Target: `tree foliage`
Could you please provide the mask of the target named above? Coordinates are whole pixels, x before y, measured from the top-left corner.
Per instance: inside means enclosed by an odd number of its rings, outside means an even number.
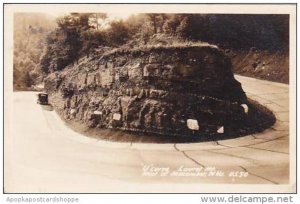
[[[217,44],[231,44],[232,46],[243,47],[262,46],[259,42],[263,42],[263,46],[274,46],[278,47],[284,43],[286,36],[283,34],[285,30],[279,28],[287,24],[285,16],[247,15],[225,15],[181,14],[162,14],[158,13],[140,14],[134,15],[126,20],[118,20],[110,21],[107,27],[102,28],[101,23],[107,18],[107,14],[83,13],[72,13],[57,20],[58,28],[48,36],[47,44],[47,48],[41,60],[42,70],[45,72],[60,70],[69,64],[75,62],[80,56],[87,55],[99,46],[117,47],[130,42],[138,45],[151,43],[151,39],[156,38],[160,34],[172,36],[173,39],[180,39],[186,41],[205,41]],[[271,42],[275,37],[277,44]]]
[[[23,86],[30,86],[36,77],[42,75],[36,70],[39,70],[46,74],[50,72],[62,70],[70,64],[77,63],[79,58],[84,56],[89,57],[94,51],[100,47],[118,47],[124,45],[131,47],[149,44],[166,43],[176,42],[176,40],[193,42],[200,41],[205,41],[210,43],[233,48],[246,49],[253,47],[264,49],[287,49],[289,40],[288,27],[289,19],[287,15],[245,15],[197,14],[167,14],[159,13],[137,14],[131,16],[125,20],[111,20],[107,14],[103,13],[69,13],[71,14],[57,18],[55,29],[47,24],[47,20],[43,18],[36,18],[29,23],[21,16],[17,16],[15,23],[18,29],[15,29],[14,76],[14,80]],[[24,72],[19,70],[27,70]]]
[[[111,45],[121,45],[125,43],[129,40],[129,29],[127,25],[121,20],[117,21],[113,21],[110,25],[110,27],[107,31],[108,36],[109,38],[108,40]]]
[[[76,63],[78,59],[81,55],[85,54],[89,55],[90,50],[95,47],[99,44],[103,42],[104,36],[101,35],[101,31],[95,30],[95,22],[98,26],[98,14],[88,13],[70,13],[72,14],[61,17],[57,19],[57,23],[58,27],[48,35],[47,40],[47,45],[41,59],[41,69],[46,73],[57,70],[61,70],[69,64]],[[91,25],[91,17],[92,19],[96,18],[97,23],[93,19]],[[105,18],[105,15],[102,15],[101,18]]]
[[[21,13],[14,13],[14,42],[13,65],[13,81],[14,89],[19,90],[26,89],[32,85],[33,85],[37,78],[41,75],[39,67],[40,59],[44,44],[44,40],[49,30],[53,29],[55,25],[49,17],[45,15],[37,13],[33,14]]]

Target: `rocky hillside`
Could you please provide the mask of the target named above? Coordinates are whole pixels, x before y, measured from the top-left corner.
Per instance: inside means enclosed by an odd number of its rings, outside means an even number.
[[[220,133],[233,130],[246,119],[247,99],[241,87],[240,83],[235,80],[232,71],[232,65],[230,59],[223,54],[217,47],[206,44],[192,46],[147,47],[136,49],[118,49],[101,54],[97,54],[90,58],[81,58],[77,65],[69,66],[62,71],[50,74],[45,81],[45,89],[50,95],[50,101],[61,116],[66,119],[81,122],[92,128],[109,128],[171,135],[210,134]]]
[[[248,50],[227,50],[226,54],[231,58],[233,66],[233,73],[255,78],[277,82],[289,84],[289,56],[288,51],[282,50],[276,50],[278,51],[270,50],[262,50],[253,48]]]

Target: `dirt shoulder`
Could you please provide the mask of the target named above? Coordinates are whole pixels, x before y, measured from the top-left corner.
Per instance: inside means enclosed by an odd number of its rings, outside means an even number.
[[[247,50],[231,50],[227,49],[225,52],[231,59],[233,66],[233,73],[254,78],[283,83],[289,84],[289,55],[287,51],[281,50],[259,50],[254,48]]]

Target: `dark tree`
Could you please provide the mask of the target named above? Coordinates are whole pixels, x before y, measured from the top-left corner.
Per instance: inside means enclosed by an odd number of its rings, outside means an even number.
[[[119,45],[123,44],[128,41],[129,37],[129,32],[130,34],[128,26],[126,25],[124,21],[120,20],[119,21],[115,21],[111,22],[110,27],[107,32],[108,34],[109,42],[113,45]]]

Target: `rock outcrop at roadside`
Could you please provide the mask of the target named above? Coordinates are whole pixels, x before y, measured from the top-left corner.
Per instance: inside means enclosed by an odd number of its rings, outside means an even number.
[[[92,128],[107,128],[172,135],[193,135],[222,133],[228,129],[236,127],[246,118],[247,98],[239,82],[234,79],[231,61],[216,47],[208,45],[200,46],[185,46],[159,47],[132,49],[117,49],[100,55],[96,55],[89,59],[83,57],[77,65],[69,66],[63,71],[50,74],[45,80],[45,89],[49,94],[50,102],[61,116],[67,120],[74,120],[82,122]]]

